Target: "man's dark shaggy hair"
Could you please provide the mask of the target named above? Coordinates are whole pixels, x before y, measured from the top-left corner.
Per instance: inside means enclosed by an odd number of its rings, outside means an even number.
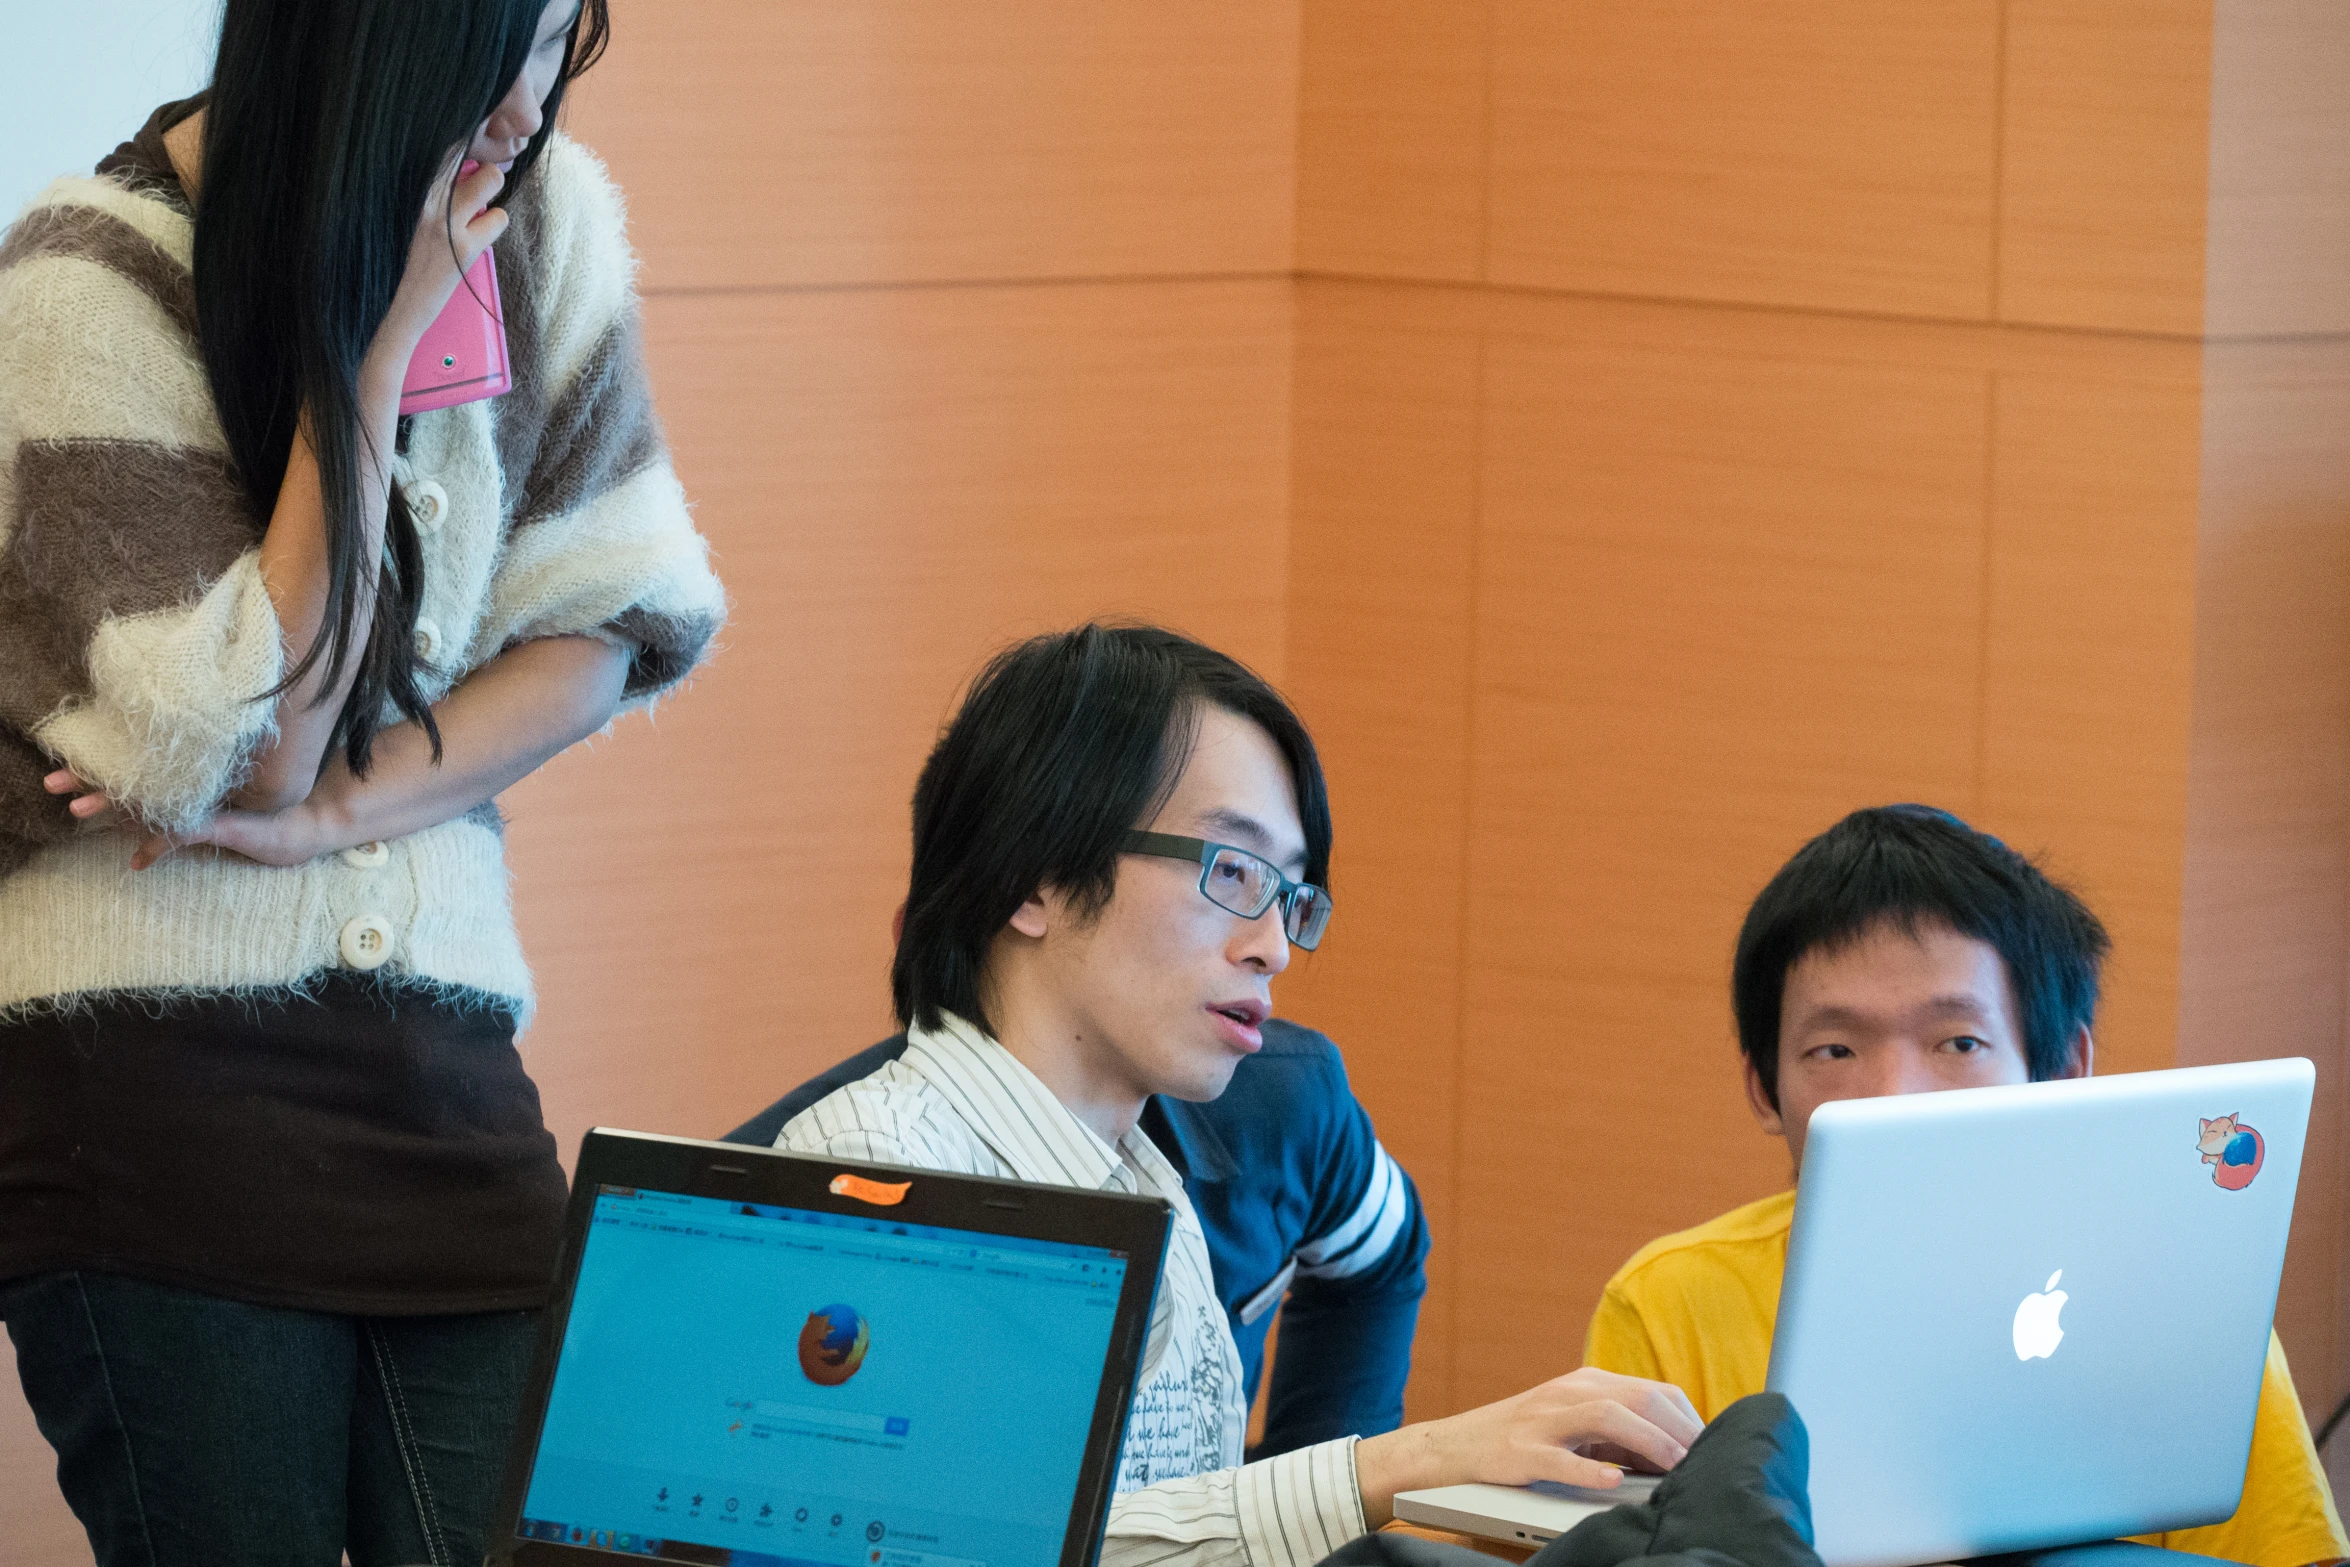
[[[1124,833],[1149,823],[1183,774],[1204,708],[1218,707],[1263,728],[1283,756],[1295,786],[1307,857],[1304,880],[1326,888],[1332,830],[1322,771],[1310,735],[1277,691],[1234,659],[1176,633],[1153,627],[1090,624],[1019,644],[998,655],[980,675],[922,770],[913,799],[913,848],[909,892],[892,974],[893,1003],[901,1024],[936,1029],[942,1012],[953,1012],[992,1032],[981,998],[983,968],[992,943],[1022,903],[1047,886],[1069,896],[1081,910],[1101,908],[1112,895]]]
[[[1907,804],[1856,811],[1804,846],[1771,880],[1750,908],[1737,943],[1731,988],[1741,1048],[1776,1108],[1780,1024],[1786,976],[1809,953],[1846,946],[1885,924],[1912,933],[1937,923],[1993,947],[2003,961],[2019,1013],[2030,1077],[2042,1081],[2066,1070],[2073,1037],[2096,1013],[2101,963],[2111,945],[2105,929],[2080,899],[2003,843],[1939,808]]]

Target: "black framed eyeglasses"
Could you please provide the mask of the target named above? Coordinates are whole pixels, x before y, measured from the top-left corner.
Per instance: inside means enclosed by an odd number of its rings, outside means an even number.
[[[1284,934],[1299,948],[1311,951],[1317,946],[1334,910],[1328,890],[1287,878],[1274,864],[1247,850],[1192,837],[1130,829],[1121,841],[1121,851],[1200,864],[1199,891],[1215,905],[1248,920],[1259,918],[1278,901],[1282,905]]]

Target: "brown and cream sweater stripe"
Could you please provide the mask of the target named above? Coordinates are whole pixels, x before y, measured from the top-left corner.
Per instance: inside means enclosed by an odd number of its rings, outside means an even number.
[[[343,928],[369,915],[392,927],[392,963],[407,979],[529,1006],[530,980],[512,926],[494,811],[403,839],[380,865],[334,856],[294,870],[182,856],[134,876],[120,836],[79,830],[39,779],[61,761],[168,826],[199,822],[245,774],[264,740],[287,650],[257,569],[262,522],[249,511],[218,427],[195,337],[191,215],[154,138],[150,162],[110,160],[106,176],[58,180],[0,238],[0,1015],[101,990],[220,993],[299,987],[338,962]],[[724,599],[669,462],[649,395],[620,198],[591,154],[556,134],[496,244],[516,386],[507,396],[416,416],[393,470],[427,527],[420,635],[434,698],[516,642],[559,634],[596,634],[630,650],[629,699],[651,701],[694,669],[724,617]]]

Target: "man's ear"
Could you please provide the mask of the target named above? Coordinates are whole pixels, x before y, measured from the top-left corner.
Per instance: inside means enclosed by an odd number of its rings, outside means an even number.
[[[2094,1047],[2092,1032],[2087,1025],[2082,1025],[2074,1033],[2064,1065],[2056,1075],[2060,1079],[2089,1077],[2093,1075]]]
[[[1042,939],[1052,926],[1056,909],[1040,891],[1022,903],[1007,922],[1011,929],[1031,939]]]
[[[1741,1052],[1741,1057],[1746,1091],[1750,1107],[1763,1130],[1774,1138],[1784,1136],[1784,1125],[1779,1110],[1774,1104],[1753,1061]]]

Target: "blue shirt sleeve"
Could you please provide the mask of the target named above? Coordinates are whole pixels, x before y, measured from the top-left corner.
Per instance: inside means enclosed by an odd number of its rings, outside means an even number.
[[[1275,1018],[1265,1025],[1265,1048],[1240,1063],[1224,1096],[1203,1105],[1154,1099],[1148,1129],[1172,1139],[1204,1231],[1253,1402],[1276,1307],[1282,1323],[1264,1437],[1251,1456],[1266,1456],[1347,1434],[1372,1435],[1399,1426],[1429,1240],[1415,1187],[1378,1142],[1367,1113],[1353,1096],[1336,1046],[1317,1032]]]
[[[1369,1116],[1347,1084],[1335,1047],[1331,1047],[1324,1089],[1326,1151],[1313,1224],[1297,1247],[1298,1271],[1280,1315],[1279,1338],[1260,1457],[1351,1434],[1370,1435],[1399,1427],[1420,1300],[1425,1293],[1429,1233],[1415,1184],[1378,1141]]]

